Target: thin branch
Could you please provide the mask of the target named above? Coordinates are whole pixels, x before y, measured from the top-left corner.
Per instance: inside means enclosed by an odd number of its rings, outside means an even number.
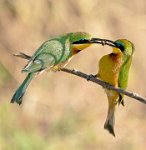
[[[98,84],[104,88],[105,88],[116,91],[119,93],[121,93],[128,96],[129,97],[134,98],[134,99],[139,101],[145,104],[146,104],[146,98],[143,97],[136,93],[127,91],[117,87],[115,87],[107,83],[96,78],[92,75],[88,75],[82,72],[76,70],[72,70],[65,68],[61,68],[61,71],[75,75],[85,79],[88,81],[91,81],[97,84]]]

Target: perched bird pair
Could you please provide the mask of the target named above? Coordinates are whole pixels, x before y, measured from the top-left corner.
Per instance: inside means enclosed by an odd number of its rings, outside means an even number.
[[[53,70],[58,70],[66,65],[71,58],[76,54],[93,44],[97,44],[108,45],[113,47],[113,52],[110,54],[106,55],[102,57],[99,63],[99,71],[97,75],[97,77],[101,78],[104,81],[114,86],[120,87],[124,89],[127,87],[128,74],[131,63],[131,60],[133,52],[133,45],[130,41],[126,40],[118,40],[114,42],[110,40],[95,38],[93,38],[90,34],[83,32],[77,32],[73,33],[70,33],[62,35],[44,42],[32,56],[29,56],[23,53],[17,54],[16,56],[23,58],[28,60],[28,64],[22,69],[22,73],[23,72],[29,73],[25,79],[18,89],[16,91],[11,100],[12,103],[17,102],[15,103],[21,104],[22,102],[23,95],[24,95],[27,88],[31,81],[36,75],[44,70],[48,69]],[[105,89],[108,99],[109,104],[108,115],[105,123],[104,128],[114,135],[115,135],[114,130],[114,113],[116,104],[119,103],[124,104],[123,97],[123,95],[118,93],[114,91]]]

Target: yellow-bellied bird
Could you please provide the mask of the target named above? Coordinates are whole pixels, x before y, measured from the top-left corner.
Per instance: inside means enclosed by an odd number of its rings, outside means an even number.
[[[100,79],[116,87],[119,87],[123,89],[126,89],[128,83],[128,79],[129,71],[131,65],[132,57],[134,49],[134,45],[129,41],[125,39],[120,39],[114,42],[115,46],[113,49],[113,52],[109,54],[102,57],[99,62],[99,71],[97,75]],[[108,112],[106,121],[104,125],[104,128],[108,130],[109,132],[115,136],[114,129],[114,125],[115,119],[114,118],[115,107],[117,103],[124,105],[124,101],[123,99],[124,95],[118,93],[118,92],[111,90],[105,89],[108,99]]]

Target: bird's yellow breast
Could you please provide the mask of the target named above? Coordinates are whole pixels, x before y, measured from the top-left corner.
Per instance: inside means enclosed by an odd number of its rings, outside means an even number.
[[[106,55],[101,58],[99,62],[99,70],[98,74],[101,79],[106,82],[114,86],[117,86],[118,84],[118,80],[121,64],[122,66],[122,54],[120,53],[113,53]]]

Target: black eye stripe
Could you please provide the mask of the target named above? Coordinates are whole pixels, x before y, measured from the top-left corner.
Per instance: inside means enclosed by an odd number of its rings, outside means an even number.
[[[84,43],[82,44],[87,43],[90,42],[86,39],[81,39],[78,41],[72,43],[75,44],[81,44]]]
[[[115,42],[116,47],[120,49],[122,51],[126,50],[125,49],[124,45],[120,43]]]

